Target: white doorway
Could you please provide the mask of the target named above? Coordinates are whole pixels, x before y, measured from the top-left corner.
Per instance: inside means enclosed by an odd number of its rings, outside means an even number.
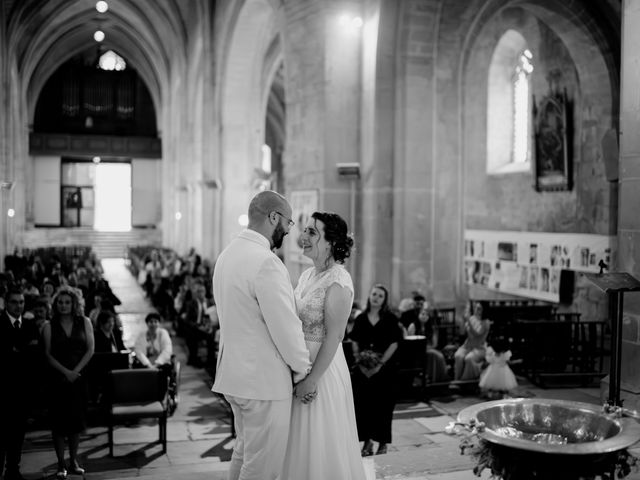
[[[99,231],[131,231],[131,165],[127,163],[101,163],[96,166],[95,183],[95,217],[94,228]]]

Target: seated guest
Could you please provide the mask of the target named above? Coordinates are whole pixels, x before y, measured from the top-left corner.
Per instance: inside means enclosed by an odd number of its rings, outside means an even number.
[[[415,309],[415,303],[412,297],[407,297],[401,299],[398,305],[397,310],[397,316],[401,319],[404,314],[405,316],[408,311],[410,315]],[[406,337],[408,335],[407,330],[408,326],[413,322],[409,320],[406,326],[399,320],[399,325],[401,328],[403,333],[403,337]]]
[[[345,330],[344,341],[348,340],[352,330],[355,324],[355,320],[362,312],[360,305],[357,301],[353,301],[350,313]]]
[[[33,316],[33,320],[38,328],[38,332],[41,334],[45,323],[49,321],[51,308],[51,305],[48,297],[41,296],[36,299],[32,308],[31,312]]]
[[[47,278],[45,278],[42,285],[41,294],[49,299],[51,305],[51,301],[54,295],[56,290],[56,286],[55,285],[52,281]]]
[[[96,326],[94,332],[95,353],[92,359],[90,373],[89,384],[91,400],[98,404],[101,402],[102,395],[106,388],[108,372],[116,368],[127,368],[128,364],[128,357],[125,357],[123,365],[121,358],[116,359],[113,355],[126,350],[122,340],[121,331],[116,328],[116,314],[108,310],[103,310],[98,315],[96,319]]]
[[[156,313],[149,313],[145,319],[147,326],[147,331],[141,333],[135,343],[134,350],[138,361],[144,366],[150,368],[158,368],[165,365],[170,365],[172,353],[172,345],[170,336],[166,329],[160,327],[161,319],[160,315]]]
[[[446,361],[443,354],[436,348],[438,344],[438,324],[429,307],[425,305],[421,310],[417,321],[410,324],[407,330],[407,335],[421,335],[425,337],[427,341],[426,352],[426,371],[430,382],[441,382],[449,380],[447,373]]]
[[[103,300],[100,292],[96,292],[93,296],[93,300],[86,303],[90,304],[94,306],[90,309],[87,315],[91,321],[94,328],[96,328],[97,322],[97,318],[98,314],[102,311],[102,304],[101,306]]]
[[[98,278],[96,282],[94,290],[100,294],[101,298],[110,301],[112,305],[117,306],[122,304],[121,300],[114,294],[107,280],[103,278]]]
[[[96,321],[97,327],[95,331],[95,353],[117,353],[126,350],[118,329],[114,328],[116,324],[116,318],[112,311],[104,310],[98,314]]]
[[[420,313],[424,305],[426,300],[424,296],[416,292],[415,292],[412,299],[413,301],[413,307],[408,309],[401,313],[400,320],[401,325],[402,324],[403,328],[407,329],[411,324],[417,322]]]
[[[198,347],[201,340],[205,341],[207,348],[207,366],[215,361],[215,330],[217,326],[212,324],[211,320],[208,316],[207,311],[209,307],[206,297],[206,289],[204,285],[200,280],[194,282],[192,289],[192,298],[185,303],[183,315],[185,338],[188,349],[188,365],[199,367],[203,366],[198,356]]]
[[[465,320],[464,327],[468,336],[463,344],[454,354],[454,380],[471,380],[479,378],[481,372],[486,350],[486,342],[489,332],[491,322],[487,319],[483,318],[483,307],[482,302],[469,302],[465,315]]]
[[[348,367],[350,369],[354,366],[355,362],[353,351],[352,341],[350,336],[355,324],[355,320],[362,312],[359,304],[357,301],[353,301],[349,317],[348,318],[343,339],[342,344]]]

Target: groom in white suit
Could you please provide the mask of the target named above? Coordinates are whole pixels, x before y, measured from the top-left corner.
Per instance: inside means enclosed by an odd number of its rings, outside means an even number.
[[[271,250],[280,247],[293,224],[291,207],[283,196],[273,191],[262,191],[253,198],[248,209],[249,224],[218,257],[213,276],[213,289],[220,326],[220,343],[216,377],[212,390],[224,394],[232,407],[237,435],[228,476],[229,480],[275,480],[281,472],[288,440],[293,384],[303,378],[311,368],[309,353],[305,344],[301,322],[297,316],[291,281],[285,266]]]

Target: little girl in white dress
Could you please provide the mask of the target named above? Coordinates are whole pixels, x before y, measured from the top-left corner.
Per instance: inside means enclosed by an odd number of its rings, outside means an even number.
[[[516,378],[508,363],[512,355],[507,342],[503,339],[497,339],[492,341],[486,352],[486,360],[489,365],[481,374],[479,385],[480,389],[486,394],[490,396],[501,396],[514,390],[518,385]]]

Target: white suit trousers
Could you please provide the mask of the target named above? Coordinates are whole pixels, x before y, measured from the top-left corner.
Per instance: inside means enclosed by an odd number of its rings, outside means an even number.
[[[290,423],[292,398],[281,400],[254,400],[225,395],[232,408],[236,432],[236,438],[228,475],[228,480],[276,480],[282,471],[287,445]]]

